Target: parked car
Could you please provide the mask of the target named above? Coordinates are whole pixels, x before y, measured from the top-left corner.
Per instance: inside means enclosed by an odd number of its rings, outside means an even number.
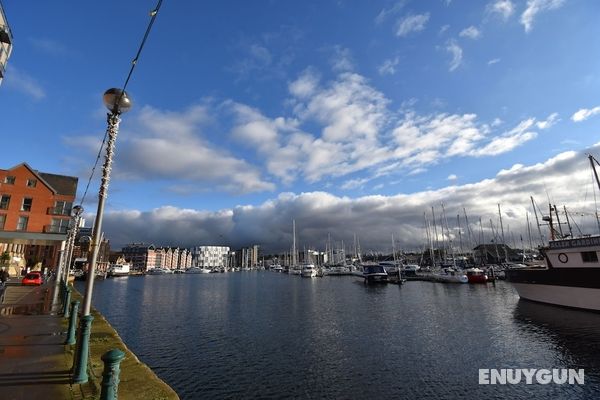
[[[26,274],[24,278],[22,280],[22,285],[42,285],[43,281],[43,278],[41,272],[37,271],[33,271]]]

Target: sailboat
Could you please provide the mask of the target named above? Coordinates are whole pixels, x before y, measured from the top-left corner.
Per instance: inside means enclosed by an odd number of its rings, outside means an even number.
[[[298,265],[297,260],[296,236],[296,229],[295,218],[293,221],[293,236],[292,257],[292,263],[289,268],[288,273],[291,275],[301,275],[302,271],[301,267]]]

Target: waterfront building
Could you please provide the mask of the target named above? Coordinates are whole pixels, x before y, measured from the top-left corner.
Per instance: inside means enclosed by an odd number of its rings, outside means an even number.
[[[227,268],[227,261],[230,248],[226,246],[197,246],[192,249],[193,264],[198,267],[211,269],[214,268]]]
[[[122,248],[123,257],[131,264],[131,270],[140,271],[146,271],[149,269],[154,268],[156,263],[155,252],[155,246],[143,243],[132,243]]]
[[[8,59],[11,55],[13,38],[6,16],[4,12],[4,7],[0,1],[0,85],[5,75],[5,72]]]
[[[11,274],[18,274],[21,268],[28,266],[32,267],[37,266],[53,268],[58,265],[61,247],[66,239],[66,235],[71,219],[71,212],[77,189],[78,178],[74,177],[41,172],[33,169],[26,163],[22,163],[7,170],[0,170],[0,253],[9,252],[11,267]]]

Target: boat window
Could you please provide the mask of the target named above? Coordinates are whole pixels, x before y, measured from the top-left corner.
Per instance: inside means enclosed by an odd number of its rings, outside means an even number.
[[[585,262],[591,263],[592,262],[597,263],[598,261],[598,257],[596,252],[592,251],[588,252],[583,252],[581,253],[582,261]]]

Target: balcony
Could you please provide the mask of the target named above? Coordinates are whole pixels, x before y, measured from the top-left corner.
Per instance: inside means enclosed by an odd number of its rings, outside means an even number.
[[[62,208],[52,207],[48,207],[47,210],[47,214],[50,215],[69,216],[71,215],[71,210],[67,209],[66,210]]]
[[[45,233],[49,233],[66,234],[69,226],[44,225],[44,231]]]

